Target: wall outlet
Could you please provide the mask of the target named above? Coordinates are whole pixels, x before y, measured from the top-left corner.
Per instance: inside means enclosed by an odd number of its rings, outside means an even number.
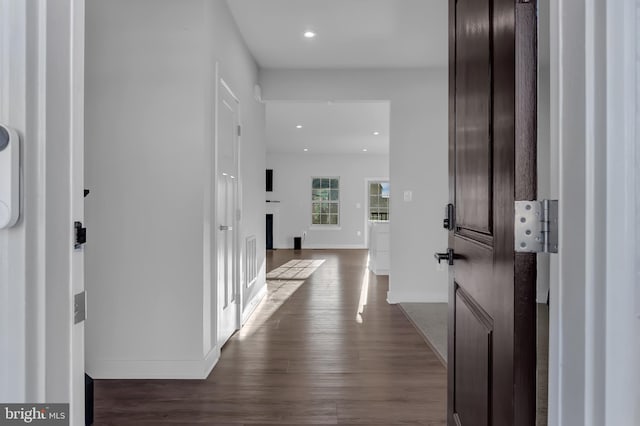
[[[357,231],[356,233],[359,238],[361,235],[361,231]]]
[[[412,190],[405,190],[404,193],[404,201],[407,202],[411,202],[412,200]]]

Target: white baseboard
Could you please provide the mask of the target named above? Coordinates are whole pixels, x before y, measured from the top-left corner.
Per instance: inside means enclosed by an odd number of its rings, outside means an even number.
[[[387,294],[387,301],[389,304],[406,303],[448,303],[448,293],[433,293],[411,292],[403,292],[393,291],[389,290]]]
[[[263,299],[267,293],[266,281],[257,293],[247,305],[243,311],[242,318],[242,324],[243,326],[251,316],[259,304]]]
[[[96,360],[87,366],[87,372],[93,379],[190,379],[199,380],[206,379],[213,369],[219,358],[219,351],[216,345],[206,357],[200,360]]]
[[[204,360],[204,379],[208,378],[218,361],[220,357],[220,349],[216,344],[212,349],[207,355]]]
[[[368,249],[364,244],[303,244],[302,249],[333,249],[337,250],[342,249]],[[293,247],[279,247],[275,248],[283,250],[286,249],[293,250]]]

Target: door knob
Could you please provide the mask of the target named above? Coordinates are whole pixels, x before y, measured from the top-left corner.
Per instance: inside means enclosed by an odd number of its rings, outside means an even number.
[[[232,226],[226,225],[220,225],[219,227],[220,231],[231,231],[233,230]]]
[[[441,263],[441,261],[446,260],[448,265],[453,265],[455,256],[454,251],[453,249],[449,248],[446,253],[436,253],[434,254],[434,258],[439,262],[437,263]]]

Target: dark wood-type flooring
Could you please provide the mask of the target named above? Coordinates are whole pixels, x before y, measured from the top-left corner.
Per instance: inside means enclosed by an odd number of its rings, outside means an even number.
[[[268,282],[269,294],[243,329],[234,335],[224,347],[220,360],[207,380],[97,380],[95,386],[95,424],[143,424],[278,425],[319,425],[342,424],[378,425],[410,424],[415,425],[444,425],[446,416],[446,371],[434,354],[397,306],[386,303],[388,277],[377,277],[366,270],[367,251],[363,250],[276,250],[267,253],[267,270],[273,269],[292,259],[327,259],[306,281],[285,280]]]

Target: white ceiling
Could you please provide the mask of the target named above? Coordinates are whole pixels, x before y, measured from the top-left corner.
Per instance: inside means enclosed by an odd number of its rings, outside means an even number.
[[[353,154],[358,153],[363,155],[388,154],[389,146],[389,119],[390,107],[388,102],[365,102],[349,103],[343,102],[327,103],[270,102],[266,104],[267,149],[268,153],[304,153],[305,148],[309,149],[308,154]],[[381,134],[376,136],[372,133],[377,131]],[[296,125],[302,125],[302,129],[297,129]]]
[[[226,0],[250,50],[261,67],[301,69],[318,68],[396,68],[442,66],[446,65],[447,53],[448,0]],[[316,31],[317,35],[314,39],[305,39],[302,34],[308,30]]]

